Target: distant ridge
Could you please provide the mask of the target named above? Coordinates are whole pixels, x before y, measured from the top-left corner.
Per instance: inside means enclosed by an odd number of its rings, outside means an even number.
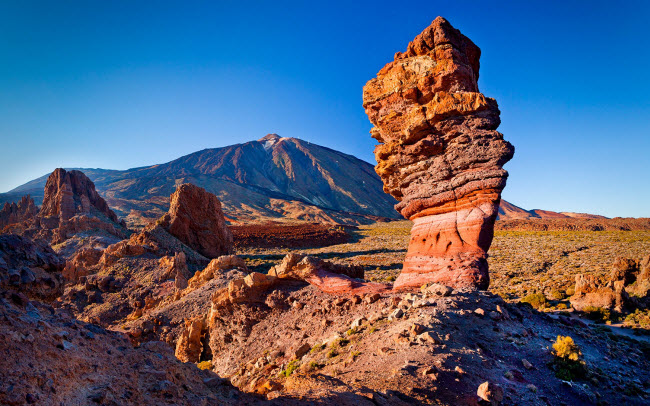
[[[526,210],[504,200],[501,200],[500,207],[499,207],[497,220],[534,219],[569,219],[573,218],[582,219],[608,219],[604,216],[584,213],[562,212],[558,212],[536,209],[530,210]]]
[[[381,182],[372,165],[353,156],[295,138],[285,138],[275,134],[270,134],[258,140],[219,148],[206,149],[184,156],[167,163],[121,171],[101,169],[79,169],[89,177],[113,210],[131,226],[141,226],[167,212],[170,195],[179,183],[193,183],[218,196],[223,205],[225,215],[232,224],[256,222],[317,222],[351,224],[368,223],[380,218],[396,219],[401,217],[393,208],[395,200],[383,191]],[[42,203],[46,175],[0,195],[0,203],[18,201],[24,194],[30,194],[38,206]]]

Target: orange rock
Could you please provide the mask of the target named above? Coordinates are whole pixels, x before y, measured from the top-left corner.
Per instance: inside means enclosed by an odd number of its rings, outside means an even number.
[[[207,258],[214,258],[231,252],[233,243],[232,235],[226,224],[220,202],[216,196],[197,186],[190,184],[181,184],[170,198],[170,208],[168,212],[161,220],[161,225],[172,235]]]
[[[496,129],[500,125],[499,112],[496,101],[478,92],[478,78],[480,49],[444,19],[439,17],[409,44],[405,53],[397,53],[393,62],[389,63],[364,87],[363,105],[370,120],[374,125],[370,135],[381,143],[374,149],[377,162],[376,170],[384,184],[384,190],[400,201],[395,207],[405,217],[414,221],[409,247],[402,272],[394,284],[395,289],[418,287],[431,281],[454,287],[473,287],[485,289],[489,283],[487,252],[491,243],[501,192],[506,183],[507,173],[502,167],[514,155],[514,149]]]

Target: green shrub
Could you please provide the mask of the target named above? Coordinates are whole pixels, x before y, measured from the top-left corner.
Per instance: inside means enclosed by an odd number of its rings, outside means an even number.
[[[357,328],[354,328],[350,329],[346,332],[347,336],[350,336],[358,333],[358,332]]]
[[[323,367],[323,365],[318,363],[315,361],[311,361],[308,365],[308,370],[311,371],[319,369]]]
[[[284,372],[285,377],[289,377],[299,366],[300,365],[300,361],[296,360],[292,360],[287,366]]]
[[[555,300],[558,301],[566,299],[567,296],[566,295],[564,291],[558,290],[554,290],[550,293],[549,297],[551,300]]]
[[[547,302],[546,298],[543,294],[539,293],[534,293],[536,294],[530,294],[525,297],[521,300],[521,302],[530,304],[533,308],[538,309],[543,308],[547,306]]]
[[[567,381],[571,381],[585,377],[587,372],[586,364],[582,359],[582,354],[578,346],[570,336],[558,336],[553,346],[554,361],[550,364],[555,371],[555,376],[560,379]]]
[[[312,354],[320,351],[324,349],[325,349],[326,346],[323,344],[315,344],[310,351]]]
[[[611,312],[608,310],[603,308],[591,306],[586,306],[583,310],[584,315],[589,319],[600,323],[611,320]]]

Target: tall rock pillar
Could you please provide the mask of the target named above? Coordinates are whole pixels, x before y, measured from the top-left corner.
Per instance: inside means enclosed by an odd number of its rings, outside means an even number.
[[[480,49],[442,17],[438,18],[408,45],[406,52],[395,54],[394,61],[387,64],[363,89],[363,106],[374,127],[370,133],[380,144],[374,149],[378,164],[375,169],[384,182],[384,190],[400,201],[395,207],[405,217],[414,221],[409,247],[402,270],[394,285],[395,289],[415,287],[431,281],[455,287],[471,287],[486,289],[489,283],[487,252],[490,246],[501,193],[508,175],[502,167],[514,155],[514,147],[496,130],[500,123],[498,102],[479,93],[478,84]]]

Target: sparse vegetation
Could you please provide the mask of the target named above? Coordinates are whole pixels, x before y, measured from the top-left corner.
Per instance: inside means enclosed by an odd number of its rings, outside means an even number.
[[[624,323],[626,326],[630,326],[639,327],[646,329],[650,329],[650,309],[640,310],[642,309],[636,309],[635,312],[630,314],[625,318]]]
[[[611,312],[608,310],[603,308],[591,306],[588,306],[583,309],[584,316],[589,319],[597,322],[602,323],[609,321],[611,321]]]
[[[197,364],[197,367],[202,370],[208,370],[212,368],[212,362],[210,361],[202,361]]]
[[[285,377],[289,377],[300,365],[300,361],[298,360],[292,360],[287,366],[284,372]]]
[[[563,380],[570,381],[580,379],[585,377],[587,371],[585,362],[582,359],[582,354],[579,347],[570,336],[558,336],[553,346],[554,361],[551,363],[551,367],[555,370],[556,377]]]
[[[521,300],[522,303],[526,303],[530,304],[533,308],[538,309],[544,308],[547,306],[547,302],[546,298],[543,294],[537,293],[533,294],[528,295],[522,299]]]
[[[326,346],[323,344],[316,344],[311,348],[310,353],[313,354],[322,350],[325,349]]]

